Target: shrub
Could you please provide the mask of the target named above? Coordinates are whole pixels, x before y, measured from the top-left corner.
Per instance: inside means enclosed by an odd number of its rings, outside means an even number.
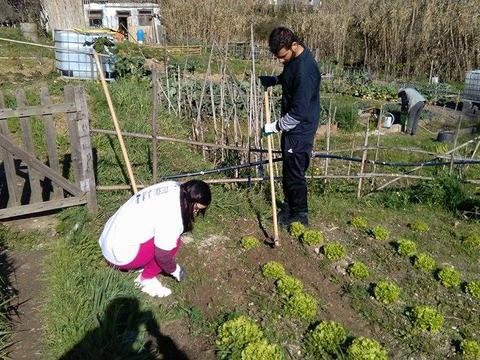
[[[465,359],[472,360],[476,360],[480,359],[480,345],[477,341],[473,340],[462,340],[460,344],[460,348],[462,356]]]
[[[307,245],[319,245],[323,244],[324,238],[322,233],[318,231],[314,230],[306,230],[303,234],[301,238],[303,243]]]
[[[313,358],[318,359],[327,357],[325,353],[336,353],[346,339],[346,331],[341,325],[334,321],[323,321],[317,325],[313,331],[309,332],[306,339],[306,350]]]
[[[253,236],[244,236],[241,241],[241,243],[242,247],[246,250],[252,249],[258,247],[260,244],[259,240]]]
[[[300,292],[295,294],[288,299],[285,305],[285,312],[289,315],[294,317],[298,317],[305,320],[311,319],[316,317],[317,311],[317,302],[315,298],[308,294]]]
[[[387,360],[387,351],[376,341],[372,339],[360,337],[353,340],[352,344],[348,347],[347,351],[348,359],[353,360]]]
[[[388,239],[390,235],[390,231],[384,227],[380,226],[375,226],[371,231],[371,233],[375,239],[384,241],[388,240]]]
[[[448,288],[455,287],[460,285],[461,281],[460,273],[452,267],[447,267],[440,270],[437,275],[439,279],[442,284],[443,285]]]
[[[400,288],[394,283],[386,280],[382,280],[377,283],[374,288],[374,295],[377,300],[385,304],[389,304],[396,301],[400,294]]]
[[[417,250],[417,248],[416,243],[410,240],[406,239],[401,239],[397,241],[397,253],[402,256],[409,257],[410,257],[416,254]]]
[[[348,274],[353,277],[359,279],[364,279],[369,277],[369,272],[368,268],[364,263],[360,262],[356,262],[352,264],[347,268],[347,270]]]
[[[478,299],[480,299],[480,281],[471,281],[473,282],[469,282],[466,286],[466,292],[472,296]]]
[[[477,250],[480,249],[480,234],[478,233],[472,233],[464,238],[463,241],[463,245],[469,249]]]
[[[263,265],[262,272],[265,277],[269,279],[276,280],[277,280],[282,277],[285,276],[285,270],[283,266],[279,263],[274,261],[270,261]]]
[[[239,358],[243,350],[249,343],[259,341],[263,338],[263,333],[257,324],[252,320],[244,316],[240,316],[232,320],[227,321],[219,327],[217,339],[215,343],[218,350],[220,359],[226,359]]]
[[[277,280],[276,286],[280,294],[287,296],[289,296],[293,295],[302,291],[303,287],[303,285],[301,281],[292,276],[286,275]]]
[[[412,318],[414,323],[414,327],[423,331],[429,331],[435,333],[439,331],[442,327],[444,322],[444,318],[442,314],[438,313],[435,309],[429,306],[419,305],[421,306],[415,306],[412,311]]]
[[[334,261],[343,259],[346,255],[346,251],[343,245],[334,242],[323,246],[323,251],[327,259]]]
[[[290,225],[289,229],[289,233],[293,236],[299,238],[304,234],[305,230],[305,226],[300,222],[292,222]]]
[[[368,222],[366,218],[362,217],[356,217],[351,220],[351,225],[356,228],[359,229],[366,229],[368,225]]]
[[[428,224],[423,221],[419,220],[418,220],[416,221],[415,221],[410,224],[409,225],[410,229],[415,232],[422,233],[428,232],[430,229],[428,225]]]
[[[421,253],[417,255],[416,255],[414,259],[414,266],[419,269],[425,272],[430,272],[434,270],[436,265],[436,263],[434,259],[429,255],[425,253]]]
[[[273,344],[269,344],[264,340],[249,343],[241,353],[241,360],[281,360],[283,357],[280,349],[277,345]]]

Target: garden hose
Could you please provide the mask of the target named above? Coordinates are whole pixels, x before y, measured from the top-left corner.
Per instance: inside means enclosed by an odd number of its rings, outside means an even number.
[[[459,159],[451,161],[443,161],[431,160],[423,162],[393,162],[378,160],[365,160],[366,163],[379,166],[398,167],[411,167],[426,166],[424,167],[444,166],[452,164],[459,165],[476,164],[480,164],[480,160],[468,159]],[[171,180],[181,178],[199,176],[245,168],[249,168],[266,164],[269,160],[258,161],[213,169],[208,169],[195,172],[175,174],[163,177],[163,180]],[[362,158],[338,155],[316,152],[314,152],[312,157],[319,158],[358,162],[362,162]],[[283,161],[281,157],[273,158],[273,162]]]

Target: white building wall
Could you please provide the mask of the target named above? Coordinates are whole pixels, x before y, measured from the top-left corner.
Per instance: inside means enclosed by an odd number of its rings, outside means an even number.
[[[104,3],[106,4],[98,3],[84,4],[85,21],[88,27],[89,21],[88,15],[90,10],[103,10],[103,27],[117,30],[119,26],[117,11],[129,11],[131,16],[130,21],[133,26],[138,26],[138,10],[153,10],[153,14],[160,15],[160,8],[158,4],[148,3]],[[160,22],[158,18],[153,18],[154,25],[161,26]]]

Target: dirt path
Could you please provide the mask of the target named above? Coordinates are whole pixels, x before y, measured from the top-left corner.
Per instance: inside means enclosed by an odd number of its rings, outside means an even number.
[[[15,272],[12,280],[13,286],[18,290],[18,294],[19,308],[18,306],[19,317],[15,325],[15,334],[13,337],[14,344],[11,350],[10,356],[13,360],[28,359],[43,359],[41,348],[41,343],[43,332],[41,317],[41,309],[45,302],[45,296],[43,295],[44,285],[42,281],[43,271],[43,261],[46,251],[12,251],[10,255],[13,261]]]

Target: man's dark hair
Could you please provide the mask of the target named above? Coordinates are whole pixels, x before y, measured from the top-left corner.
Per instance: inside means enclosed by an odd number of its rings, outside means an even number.
[[[271,33],[269,37],[269,48],[271,52],[275,55],[283,48],[290,49],[293,43],[293,42],[301,43],[299,39],[293,32],[293,31],[285,27],[276,27]]]
[[[184,228],[184,232],[190,231],[192,229],[194,220],[194,204],[198,203],[205,206],[209,206],[211,202],[211,191],[209,185],[203,181],[199,180],[191,180],[187,182],[180,185],[180,202],[183,224]],[[205,213],[206,209],[198,210],[202,215]]]

